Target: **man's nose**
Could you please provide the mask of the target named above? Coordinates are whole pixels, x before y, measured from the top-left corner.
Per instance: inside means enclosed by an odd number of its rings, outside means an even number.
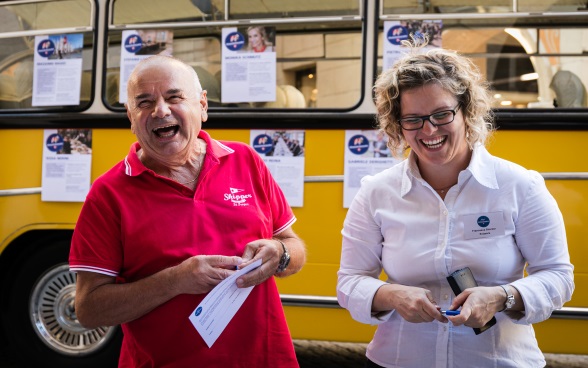
[[[152,113],[152,117],[157,118],[163,118],[171,113],[168,103],[163,99],[158,99],[154,107],[154,109]]]

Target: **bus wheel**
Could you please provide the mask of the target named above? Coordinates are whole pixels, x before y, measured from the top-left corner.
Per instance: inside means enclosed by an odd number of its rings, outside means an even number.
[[[53,243],[30,256],[14,267],[12,283],[8,285],[7,306],[2,308],[2,324],[8,344],[14,348],[9,351],[18,362],[36,366],[82,367],[116,367],[120,351],[121,335],[120,327],[103,327],[89,330],[80,325],[77,319],[74,306],[76,275],[70,271],[67,262],[69,250],[69,241],[64,240]]]

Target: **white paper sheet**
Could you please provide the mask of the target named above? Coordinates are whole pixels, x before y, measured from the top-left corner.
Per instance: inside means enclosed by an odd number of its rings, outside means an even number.
[[[262,158],[287,199],[288,203],[291,207],[303,207],[304,189],[305,147],[305,131],[301,130],[250,130],[250,144],[254,149]]]
[[[234,273],[224,280],[213,289],[209,293],[191,314],[189,318],[191,322],[210,348],[218,338],[239,309],[254,287],[244,288],[238,288],[236,284],[237,278],[261,266],[262,262],[261,259]]]

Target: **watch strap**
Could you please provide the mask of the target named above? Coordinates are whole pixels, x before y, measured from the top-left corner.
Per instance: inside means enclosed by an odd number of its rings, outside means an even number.
[[[500,286],[504,291],[507,297],[506,300],[504,308],[499,312],[501,312],[505,310],[509,310],[510,309],[514,306],[515,302],[514,296],[509,290],[506,286],[509,286],[507,285],[500,285]]]
[[[290,260],[290,256],[288,251],[285,245],[281,240],[277,239],[274,239],[276,240],[282,245],[283,251],[282,255],[275,273],[280,273],[284,271],[285,271],[289,264]]]

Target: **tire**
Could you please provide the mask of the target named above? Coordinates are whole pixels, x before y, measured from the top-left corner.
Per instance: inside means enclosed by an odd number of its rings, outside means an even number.
[[[35,366],[68,368],[79,367],[117,367],[122,337],[120,327],[105,327],[89,330],[82,327],[75,316],[74,304],[76,275],[68,270],[69,240],[58,240],[46,245],[33,248],[35,252],[14,265],[8,277],[10,282],[6,282],[1,309],[2,327],[8,347],[7,352],[11,354],[16,361],[26,367]]]

